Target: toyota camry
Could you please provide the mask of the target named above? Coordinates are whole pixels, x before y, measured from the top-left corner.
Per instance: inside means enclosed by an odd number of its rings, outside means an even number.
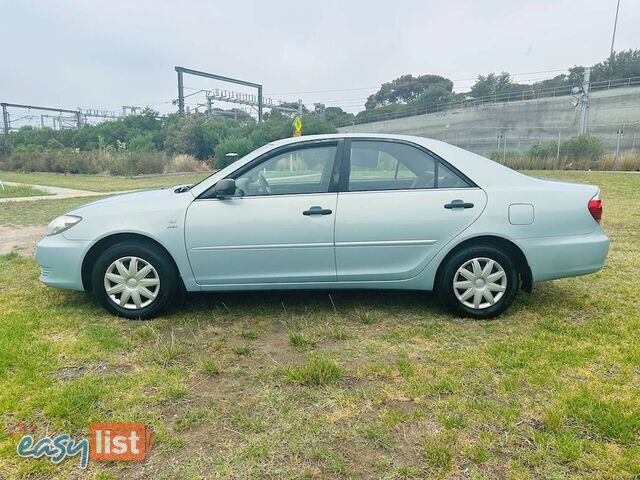
[[[162,313],[184,292],[301,289],[403,289],[436,292],[441,301],[458,315],[481,319],[496,317],[510,305],[520,289],[530,293],[536,282],[592,273],[602,269],[610,244],[599,224],[603,210],[599,189],[595,186],[543,180],[526,176],[481,156],[439,141],[411,136],[360,134],[333,134],[285,139],[263,146],[197,184],[115,196],[85,205],[53,220],[35,249],[41,281],[49,286],[91,292],[110,313],[133,319],[149,319]]]

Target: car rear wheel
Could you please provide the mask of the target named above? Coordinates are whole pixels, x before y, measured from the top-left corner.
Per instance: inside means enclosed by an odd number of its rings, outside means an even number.
[[[479,245],[464,248],[449,258],[443,266],[437,285],[438,294],[442,302],[456,313],[468,317],[479,319],[486,319],[495,317],[503,312],[512,302],[519,288],[519,275],[514,261],[503,251],[488,245]]]
[[[93,290],[102,305],[111,313],[131,319],[148,319],[153,318],[165,311],[172,302],[179,290],[178,276],[174,264],[165,252],[149,243],[133,241],[128,241],[113,245],[100,254],[93,269],[92,282]]]

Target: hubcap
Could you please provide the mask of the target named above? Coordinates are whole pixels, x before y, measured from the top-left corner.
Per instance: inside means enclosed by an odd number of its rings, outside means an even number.
[[[157,297],[160,290],[160,278],[155,268],[148,261],[132,256],[118,258],[107,268],[104,277],[104,284],[105,290],[110,299],[118,306],[131,310],[135,310],[144,308],[151,304]]]
[[[507,286],[507,277],[505,271],[499,263],[489,258],[479,257],[470,260],[464,263],[457,271],[453,279],[453,290],[458,300],[464,305],[473,309],[485,309],[497,303],[503,296]]]

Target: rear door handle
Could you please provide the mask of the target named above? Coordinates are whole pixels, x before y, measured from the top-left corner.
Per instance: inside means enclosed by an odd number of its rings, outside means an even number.
[[[307,216],[316,215],[328,215],[332,214],[332,210],[328,209],[325,209],[319,206],[313,206],[308,210],[303,211],[303,215]]]
[[[445,203],[444,208],[449,209],[456,209],[463,208],[461,209],[473,208],[475,204],[466,202],[462,201],[464,200],[456,199],[456,200],[452,200],[451,203],[446,204]]]

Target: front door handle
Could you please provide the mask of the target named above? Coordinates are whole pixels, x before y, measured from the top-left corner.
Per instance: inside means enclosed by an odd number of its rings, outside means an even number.
[[[328,209],[325,209],[319,206],[313,206],[308,210],[303,211],[303,215],[307,216],[316,215],[328,215],[332,214],[332,210]]]
[[[451,203],[446,204],[445,203],[444,208],[449,209],[456,209],[463,208],[461,209],[473,208],[475,204],[466,202],[462,201],[464,200],[456,199],[456,200],[452,200]]]

